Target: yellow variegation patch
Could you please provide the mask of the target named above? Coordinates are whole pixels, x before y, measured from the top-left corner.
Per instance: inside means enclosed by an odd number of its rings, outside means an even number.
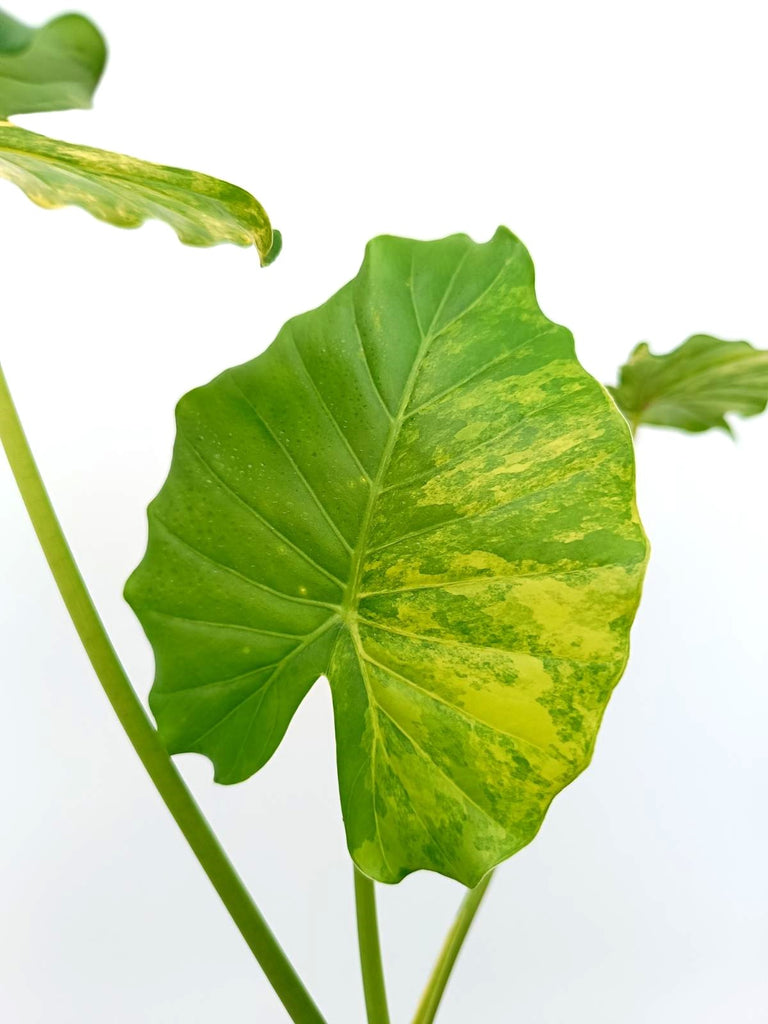
[[[359,868],[376,879],[393,883],[418,867],[439,871],[470,885],[533,838],[554,795],[587,765],[605,704],[623,670],[649,548],[635,507],[633,450],[627,426],[603,388],[578,365],[569,332],[546,319],[537,306],[529,254],[504,228],[482,246],[461,235],[430,243],[384,237],[370,243],[359,276],[319,309],[290,321],[264,354],[182,399],[172,470],[150,510],[148,551],[126,591],[155,649],[158,670],[150,702],[169,750],[202,752],[214,761],[217,781],[233,784],[257,771],[274,752],[304,694],[320,674],[327,674],[333,692],[341,798],[349,848]]]

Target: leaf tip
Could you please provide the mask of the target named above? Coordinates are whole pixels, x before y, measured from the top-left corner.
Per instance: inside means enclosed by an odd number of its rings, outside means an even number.
[[[270,249],[264,254],[260,253],[260,262],[262,267],[266,267],[272,264],[282,251],[283,241],[281,232],[277,229],[273,229],[272,236],[272,243]]]

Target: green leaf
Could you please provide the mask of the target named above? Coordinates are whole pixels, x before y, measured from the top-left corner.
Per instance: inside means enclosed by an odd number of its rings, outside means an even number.
[[[88,20],[76,14],[61,16],[35,31],[0,11],[0,175],[18,186],[37,204],[50,209],[73,204],[114,225],[132,229],[151,217],[167,222],[185,244],[207,247],[224,242],[257,247],[262,264],[271,263],[282,248],[280,234],[273,231],[264,209],[249,192],[199,173],[144,162],[122,155],[53,140],[7,123],[11,114],[89,107],[106,62],[106,46],[99,32]]]
[[[653,355],[645,342],[633,349],[628,362],[620,369],[618,386],[609,389],[634,429],[643,424],[671,427],[692,432],[719,428],[731,433],[731,428],[724,415],[735,412],[745,418],[764,412],[768,399],[768,351],[758,350],[746,341],[726,341],[705,335],[694,335],[672,352],[662,355]]]
[[[13,54],[18,52],[29,46],[35,34],[35,30],[27,26],[0,10],[0,55]]]
[[[90,107],[92,96],[102,75],[107,55],[104,39],[92,23],[80,15],[69,14],[56,18],[37,30],[28,27],[0,11],[0,121],[16,114]]]
[[[135,228],[149,218],[162,220],[173,228],[181,241],[189,245],[206,246],[227,242],[242,246],[256,245],[263,264],[272,262],[280,247],[279,233],[274,232],[264,209],[253,196],[238,187],[200,173],[150,163],[114,153],[53,140],[12,125],[0,125],[0,175],[17,185],[38,205],[48,208],[77,205],[102,220],[119,227]]]
[[[460,234],[435,243],[385,237],[370,242],[360,274],[322,307],[288,322],[267,352],[181,399],[171,472],[149,511],[149,549],[125,590],[156,652],[157,676],[149,701],[170,751],[197,751],[213,760],[217,782],[234,783],[255,773],[273,754],[301,700],[320,674],[329,676],[334,702],[341,799],[350,852],[363,872],[390,883],[419,868],[433,869],[473,886],[491,867],[532,840],[554,795],[587,765],[606,702],[624,667],[648,549],[635,506],[633,450],[628,428],[604,389],[578,365],[569,331],[546,320],[536,304],[531,260],[522,244],[504,228],[484,245]]]

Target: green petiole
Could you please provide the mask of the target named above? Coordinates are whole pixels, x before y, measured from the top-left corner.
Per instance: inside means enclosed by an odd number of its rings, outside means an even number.
[[[159,739],[114,650],[83,581],[56,516],[28,444],[3,373],[0,366],[0,435],[13,473],[39,541],[70,616],[93,667],[120,722],[156,788],[269,981],[295,1024],[325,1024],[324,1019],[268,926]]]
[[[413,1024],[432,1024],[435,1018],[442,997],[461,948],[490,882],[493,873],[489,872],[475,888],[468,890],[465,896],[453,925],[447,936],[413,1019]]]

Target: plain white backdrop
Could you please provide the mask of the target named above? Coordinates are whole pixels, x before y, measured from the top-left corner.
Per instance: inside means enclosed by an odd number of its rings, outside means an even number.
[[[213,173],[253,191],[285,235],[284,254],[263,272],[253,251],[184,249],[162,224],[122,233],[75,210],[45,212],[0,181],[0,353],[44,476],[91,590],[139,692],[146,695],[153,675],[150,650],[120,591],[145,542],[144,508],[165,478],[173,438],[173,404],[183,392],[263,350],[286,318],[320,303],[356,272],[367,238],[384,231],[429,239],[462,230],[483,241],[503,222],[525,240],[537,265],[539,299],[547,315],[573,329],[582,362],[605,382],[640,339],[663,352],[698,330],[768,346],[765,10],[755,2],[499,2],[277,3],[83,0],[111,43],[111,58],[95,110],[18,119],[51,135]],[[717,434],[695,437],[648,430],[638,438],[639,498],[653,553],[628,670],[609,707],[591,769],[556,800],[537,840],[500,869],[446,997],[440,1024],[755,1024],[768,1020],[768,921],[766,533],[768,416],[737,424],[738,444]],[[4,464],[0,464],[0,618],[2,718],[0,749],[0,1019],[9,1024],[208,1024],[286,1019],[130,749],[75,638]],[[258,776],[235,788],[214,787],[206,760],[184,755],[179,765],[331,1024],[359,1024],[363,1017],[353,922],[351,875],[337,800],[329,692],[323,680],[301,707],[278,754]],[[461,894],[456,883],[422,873],[379,894],[394,1021],[406,1021]],[[55,0],[28,0],[12,12],[32,24],[59,13]]]

